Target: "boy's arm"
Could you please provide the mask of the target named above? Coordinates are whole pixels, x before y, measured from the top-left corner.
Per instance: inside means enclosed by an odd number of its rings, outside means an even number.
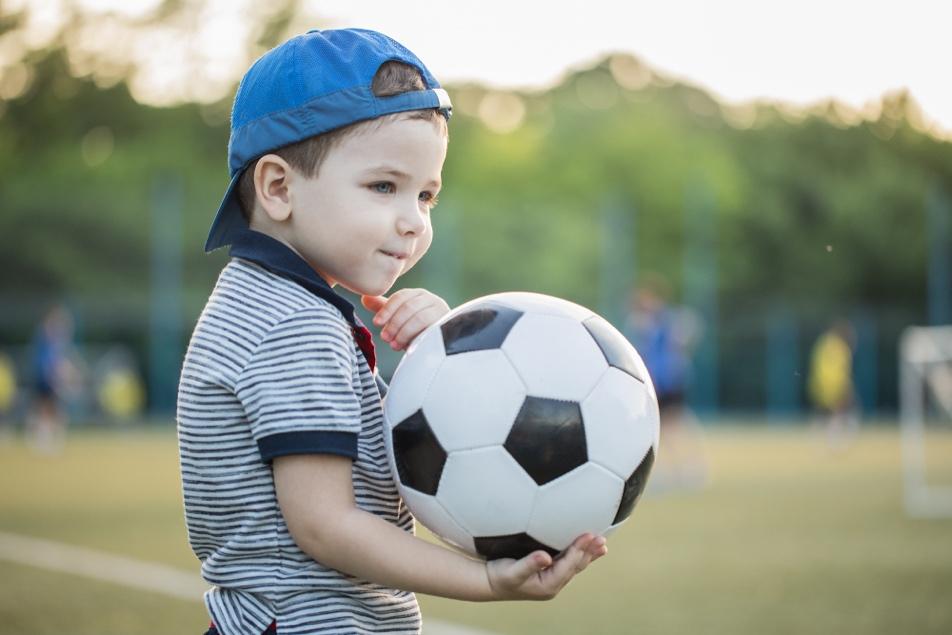
[[[377,516],[357,507],[353,495],[351,458],[326,454],[281,456],[274,459],[274,477],[278,501],[292,537],[303,551],[325,566],[392,588],[471,601],[518,599],[550,599],[591,562],[607,552],[604,538],[588,534],[579,537],[565,553],[553,562],[548,553],[537,551],[518,561],[506,559],[484,563],[420,539]]]

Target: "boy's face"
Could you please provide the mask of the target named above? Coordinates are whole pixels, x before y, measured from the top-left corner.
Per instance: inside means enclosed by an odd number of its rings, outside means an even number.
[[[361,295],[382,295],[424,255],[432,241],[430,209],[441,186],[441,172],[447,150],[447,137],[432,121],[402,117],[369,126],[344,138],[328,152],[315,178],[305,178],[299,175],[288,184],[291,207],[290,232],[286,237],[294,249],[331,285],[338,284]]]

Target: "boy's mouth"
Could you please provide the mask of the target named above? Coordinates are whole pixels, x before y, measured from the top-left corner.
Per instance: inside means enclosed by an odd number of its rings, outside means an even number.
[[[379,250],[384,254],[393,258],[400,260],[404,260],[408,258],[410,254],[403,252],[393,252],[385,250]]]

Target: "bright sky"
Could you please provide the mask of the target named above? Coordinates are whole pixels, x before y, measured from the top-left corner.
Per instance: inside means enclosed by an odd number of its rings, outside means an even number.
[[[567,68],[592,62],[603,52],[630,51],[655,69],[703,87],[731,103],[764,97],[803,105],[832,96],[857,108],[891,90],[907,87],[930,119],[952,132],[952,3],[945,0],[864,0],[716,0],[588,0],[570,3],[508,0],[482,0],[464,3],[429,0],[370,1],[310,0],[309,11],[336,26],[363,26],[387,32],[417,53],[443,83],[469,79],[500,86],[543,86],[556,80]]]
[[[579,2],[496,0],[457,2],[442,0],[303,0],[306,16],[299,16],[294,25],[302,31],[311,26],[363,26],[388,33],[417,53],[444,84],[470,80],[498,87],[543,88],[558,80],[568,69],[592,63],[608,52],[630,52],[661,73],[699,86],[734,105],[754,99],[779,100],[802,106],[833,97],[859,110],[885,93],[906,87],[923,109],[927,123],[939,124],[943,136],[952,139],[952,32],[952,2],[948,0],[696,0],[586,0]],[[105,15],[79,36],[85,48],[135,64],[140,70],[131,81],[133,93],[144,101],[157,104],[185,99],[214,101],[230,90],[249,62],[242,44],[265,5],[258,0],[207,0],[185,26],[165,25],[130,40]],[[40,43],[63,21],[63,0],[6,0],[9,11],[27,5],[34,7],[29,37]],[[89,10],[133,16],[150,11],[159,0],[79,0]],[[0,86],[0,97],[14,95],[26,85],[22,68],[10,86]],[[0,37],[0,65],[5,55]]]

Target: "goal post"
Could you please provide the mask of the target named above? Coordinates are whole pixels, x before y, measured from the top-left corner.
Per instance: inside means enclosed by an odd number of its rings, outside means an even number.
[[[909,327],[902,332],[899,346],[900,416],[905,507],[908,514],[917,517],[952,517],[952,479],[930,479],[930,449],[945,453],[949,465],[941,467],[944,474],[952,473],[952,429],[952,325],[929,327]]]

